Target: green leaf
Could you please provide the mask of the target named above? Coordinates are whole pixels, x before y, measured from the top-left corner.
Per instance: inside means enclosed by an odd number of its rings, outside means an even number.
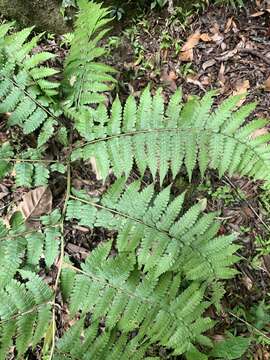
[[[244,355],[248,348],[250,343],[250,339],[249,338],[239,337],[231,337],[233,338],[226,339],[226,340],[215,343],[214,347],[210,353],[210,356],[215,357],[213,358],[219,359],[230,360],[239,359]]]

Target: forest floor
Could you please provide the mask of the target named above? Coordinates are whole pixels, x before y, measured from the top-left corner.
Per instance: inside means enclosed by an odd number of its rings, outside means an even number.
[[[248,93],[244,101],[256,101],[258,105],[253,117],[270,118],[270,10],[260,5],[260,1],[250,1],[245,9],[237,10],[227,7],[212,7],[198,13],[190,13],[180,8],[174,8],[174,15],[165,11],[136,14],[130,21],[124,16],[108,39],[107,46],[110,53],[107,59],[110,64],[117,68],[118,92],[121,99],[125,99],[130,92],[138,96],[150,80],[152,91],[161,86],[167,96],[181,86],[185,97],[200,96],[210,89],[218,89],[217,104],[232,94]],[[237,335],[243,335],[253,338],[253,345],[246,359],[263,360],[270,360],[270,191],[264,188],[262,183],[236,177],[232,178],[225,177],[220,180],[210,171],[203,183],[198,175],[189,186],[186,176],[181,173],[176,180],[173,190],[177,195],[186,188],[189,200],[207,198],[209,211],[218,210],[223,221],[222,232],[237,232],[239,236],[238,240],[242,247],[239,253],[243,260],[237,265],[238,276],[227,284],[227,290],[220,313],[213,311],[211,315],[218,323],[211,333],[212,339],[222,339],[227,331]],[[79,262],[85,258],[94,247],[108,235],[101,229],[93,231],[72,223],[66,228],[65,241],[65,250],[75,262]],[[90,165],[74,168],[73,187],[86,189],[89,194],[102,194],[108,185],[96,180],[95,175]],[[6,212],[7,204],[19,202],[25,190],[11,191],[14,180],[8,178],[0,184],[0,215]],[[66,52],[65,37],[51,36],[43,40],[42,49],[52,51],[59,56],[59,67]],[[62,207],[64,189],[63,178],[51,179],[54,198],[54,207]],[[59,318],[59,333],[64,325],[65,319]],[[53,283],[55,276],[54,272],[46,275]],[[8,137],[10,133],[2,133],[0,123],[0,137]],[[131,177],[135,178],[139,175],[134,171]],[[186,51],[181,51],[182,45],[185,44]],[[167,358],[161,351],[158,356]],[[262,130],[268,133],[268,127]],[[144,181],[149,181],[146,174]],[[32,354],[33,359],[39,356]]]

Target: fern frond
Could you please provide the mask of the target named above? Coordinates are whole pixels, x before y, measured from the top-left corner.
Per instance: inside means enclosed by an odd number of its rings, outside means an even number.
[[[79,16],[75,23],[75,28],[74,37],[72,41],[70,51],[65,61],[63,89],[66,95],[68,106],[74,107],[80,111],[82,106],[103,102],[105,98],[103,93],[111,89],[108,84],[114,82],[113,76],[109,75],[115,71],[112,68],[102,63],[97,62],[98,58],[105,54],[105,49],[97,45],[109,30],[103,27],[111,20],[108,18],[109,10],[94,2],[85,0],[80,0],[78,3],[80,11]]]
[[[195,283],[178,294],[180,277],[169,273],[157,279],[149,275],[144,275],[134,268],[135,260],[133,255],[122,254],[110,258],[111,242],[107,242],[95,249],[82,265],[82,270],[78,269],[71,292],[69,308],[72,318],[80,311],[81,316],[91,311],[93,322],[105,317],[106,328],[112,330],[117,325],[120,330],[125,333],[138,329],[140,336],[144,336],[151,342],[158,342],[164,346],[172,348],[179,354],[184,353],[192,342],[196,341],[196,337],[212,326],[210,319],[201,317],[208,304],[203,302],[204,288]]]
[[[84,327],[84,319],[81,319],[72,326],[57,343],[55,360],[64,360],[68,353],[68,357],[73,360],[82,359],[82,360],[91,359],[97,360],[101,359],[120,360],[130,359],[139,360],[145,359],[144,355],[149,345],[147,342],[143,343],[141,337],[137,335],[131,339],[125,334],[120,334],[116,329],[111,331],[107,330],[99,335],[98,322],[94,322],[90,327]]]
[[[7,284],[1,288],[0,311],[0,359],[6,359],[6,355],[12,344],[12,339],[16,338],[16,347],[19,357],[23,355],[30,345],[35,346],[42,338],[51,319],[51,307],[49,303],[52,299],[53,292],[36,274],[26,271],[21,271],[21,275],[25,280],[24,284],[18,281],[13,279]]]
[[[30,41],[26,41],[32,32],[32,28],[28,28],[18,32],[16,32],[11,35],[6,35],[0,44],[0,98],[1,100],[0,113],[10,113],[8,125],[18,125],[22,127],[25,134],[28,134],[34,131],[44,123],[46,119],[54,118],[52,107],[53,101],[51,97],[57,94],[58,83],[52,81],[48,79],[58,71],[48,67],[41,66],[41,64],[55,56],[47,52],[32,55],[31,51],[37,44],[40,38],[40,35],[33,37]]]
[[[190,180],[197,164],[203,177],[208,167],[216,169],[221,177],[226,171],[230,174],[236,173],[253,177],[257,179],[269,179],[268,169],[270,156],[267,136],[252,139],[252,135],[255,130],[264,126],[268,120],[257,120],[247,125],[243,125],[246,118],[255,108],[254,102],[239,109],[237,107],[240,97],[234,96],[228,99],[215,110],[211,112],[214,92],[207,93],[201,100],[190,100],[183,108],[181,113],[180,94],[173,98],[165,111],[162,98],[160,92],[152,97],[148,88],[142,94],[138,107],[132,97],[128,99],[121,117],[121,111],[118,98],[112,108],[117,108],[117,117],[113,112],[102,126],[96,125],[95,115],[93,115],[94,122],[83,128],[80,119],[75,120],[75,125],[80,133],[88,142],[74,150],[72,156],[73,161],[81,158],[85,161],[93,157],[96,159],[97,167],[104,179],[112,168],[117,177],[129,175],[134,162],[143,175],[147,167],[154,178],[158,171],[161,184],[170,168],[174,178],[183,165],[186,169]]]
[[[173,268],[183,272],[188,279],[197,280],[207,280],[211,282],[213,279],[226,278],[234,275],[235,271],[229,267],[237,258],[232,255],[239,247],[232,244],[236,236],[228,236],[216,237],[217,227],[215,221],[216,213],[202,215],[204,204],[199,202],[182,215],[181,210],[184,199],[184,193],[170,202],[170,187],[162,191],[156,196],[152,184],[140,192],[140,182],[134,182],[125,189],[123,179],[119,179],[103,197],[100,204],[94,201],[82,199],[70,200],[68,204],[67,215],[68,220],[77,219],[82,226],[95,227],[102,227],[118,231],[116,243],[119,251],[123,253],[137,251],[138,265],[146,271],[152,271],[157,276]],[[215,232],[211,231],[214,226]]]

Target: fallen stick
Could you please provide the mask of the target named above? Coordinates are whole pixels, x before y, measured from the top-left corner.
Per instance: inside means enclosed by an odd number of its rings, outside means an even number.
[[[243,53],[250,54],[257,57],[261,59],[266,63],[269,65],[270,65],[270,58],[267,57],[263,54],[253,49],[243,48],[239,49],[238,48],[238,53]]]

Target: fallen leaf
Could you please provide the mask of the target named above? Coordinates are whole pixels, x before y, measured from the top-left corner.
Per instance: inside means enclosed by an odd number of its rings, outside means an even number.
[[[253,288],[253,283],[251,279],[246,275],[245,275],[242,280],[244,284],[247,289],[247,290],[251,290],[252,286]]]
[[[250,15],[251,17],[256,18],[254,17],[259,17],[265,14],[265,12],[264,11],[261,11],[254,13]]]
[[[251,139],[254,139],[260,136],[267,134],[269,132],[267,128],[263,127],[265,128],[261,128],[254,131],[251,135]]]
[[[177,74],[172,70],[168,72],[168,69],[164,69],[161,76],[161,81],[165,84],[163,85],[169,86],[170,90],[175,91],[177,88],[176,79],[177,81]]]
[[[211,82],[211,77],[205,76],[204,75],[201,79],[201,84],[204,86],[208,86]]]
[[[96,161],[96,158],[92,156],[90,159],[90,164],[91,162],[92,169],[94,172],[96,176],[96,178],[98,181],[103,179],[102,178],[102,177],[98,169]]]
[[[266,269],[267,269],[269,275],[270,271],[270,255],[263,255],[263,261]]]
[[[50,213],[52,209],[52,194],[50,189],[46,186],[42,186],[30,191],[24,195],[20,204],[19,205],[17,210],[21,211],[23,215],[25,220],[28,221],[34,217],[38,217],[42,215]]]
[[[193,59],[193,48],[199,43],[201,35],[199,31],[196,31],[195,33],[190,36],[189,37],[186,42],[183,46],[181,50],[180,56],[180,60],[185,62],[192,61]]]
[[[265,82],[264,85],[264,87],[266,91],[270,91],[270,75]]]
[[[197,86],[202,90],[205,91],[205,89],[200,81],[195,78],[191,76],[187,76],[186,80],[188,84],[189,83],[193,84]]]
[[[206,33],[204,33],[200,35],[200,40],[202,40],[204,42],[211,42],[212,40],[212,38]]]
[[[9,193],[9,191],[7,187],[2,184],[0,184],[0,200],[7,196]]]
[[[224,33],[228,33],[231,29],[233,22],[233,17],[230,17],[227,22],[225,28]]]
[[[225,67],[224,63],[221,63],[220,70],[219,69],[218,79],[222,86],[226,85],[225,84],[225,82],[226,80],[224,75],[225,71]]]
[[[214,65],[216,62],[216,60],[215,59],[211,59],[207,61],[202,64],[203,71],[204,70],[205,70],[210,67]]]
[[[220,44],[222,51],[225,51],[227,47],[226,43],[224,42],[223,42]]]
[[[222,43],[224,39],[224,36],[222,34],[218,33],[215,34],[211,37],[212,41],[213,41],[218,45]]]
[[[236,88],[234,92],[233,90],[233,95],[239,95],[243,94],[243,95],[247,93],[247,91],[250,87],[250,85],[249,80],[241,80],[236,83]],[[239,102],[237,105],[237,106],[241,106],[245,101],[245,97],[243,97]]]
[[[238,51],[238,50],[236,47],[235,49],[227,51],[227,52],[220,54],[222,55],[217,58],[220,61],[225,61],[232,57],[234,57]]]

